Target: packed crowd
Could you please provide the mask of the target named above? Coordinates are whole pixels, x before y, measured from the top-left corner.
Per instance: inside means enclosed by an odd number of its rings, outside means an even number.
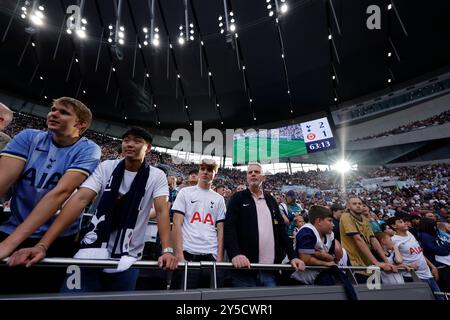
[[[344,186],[340,174],[334,171],[311,170],[306,172],[301,171],[290,174],[286,172],[272,175],[266,175],[265,189],[271,192],[280,192],[284,186],[305,186],[322,191],[320,195],[325,202],[332,202],[341,196],[340,190],[344,187],[349,190],[361,188],[361,180],[366,178],[387,177],[398,177],[399,181],[415,180],[416,184],[413,189],[420,190],[420,205],[428,205],[423,200],[431,193],[438,197],[442,196],[442,187],[439,182],[443,181],[445,185],[449,178],[449,165],[442,164],[440,165],[428,165],[420,167],[401,167],[393,168],[381,167],[348,172],[345,177]],[[179,177],[179,182],[188,177],[189,172],[197,168],[197,164],[186,162],[179,164],[174,163],[170,154],[153,151],[147,155],[147,161],[152,165],[164,164],[170,175]],[[121,140],[107,135],[88,130],[84,135],[95,142],[101,147],[102,153],[101,160],[117,158],[121,152]],[[20,113],[15,113],[13,122],[6,128],[5,133],[12,137],[25,128],[41,129],[46,127],[45,119]],[[222,185],[233,192],[239,185],[245,184],[246,178],[246,172],[233,168],[219,168],[216,178],[216,184]],[[373,191],[364,191],[363,195],[367,198],[380,198],[381,205],[397,205],[393,201],[396,195],[392,191],[380,189]],[[421,122],[431,124],[435,123],[442,124],[450,119],[450,110],[439,115]],[[405,201],[410,205],[418,195],[408,193],[412,199],[406,197]],[[412,125],[417,126],[417,122]]]
[[[80,120],[78,126],[60,124],[91,116],[87,107],[75,99],[61,98],[55,102],[49,114],[48,131],[21,130],[3,149],[0,159],[0,196],[6,195],[8,187],[15,183],[9,217],[0,227],[0,258],[9,257],[8,266],[26,265],[30,266],[48,256],[101,259],[120,259],[116,269],[83,269],[83,291],[135,291],[139,270],[131,267],[134,262],[142,258],[149,215],[157,221],[160,247],[156,255],[160,268],[174,271],[180,261],[231,261],[234,268],[227,277],[232,287],[259,286],[273,287],[284,282],[327,285],[342,283],[349,299],[357,298],[350,278],[336,266],[366,267],[373,265],[380,267],[383,284],[399,284],[413,280],[410,272],[415,271],[419,279],[428,284],[437,298],[440,291],[450,291],[450,250],[449,181],[450,167],[448,163],[411,167],[383,167],[353,171],[344,177],[332,171],[314,171],[265,175],[260,164],[250,164],[245,172],[228,168],[220,168],[214,160],[202,159],[199,164],[174,164],[170,155],[156,152],[147,153],[153,137],[144,129],[135,127],[128,129],[120,140],[92,132],[85,134],[89,139],[79,138],[88,127]],[[2,291],[22,289],[35,277],[35,271],[8,269],[0,274]],[[251,263],[278,264],[288,261],[296,271],[288,277],[272,271],[240,272],[239,268],[250,268]],[[38,286],[55,289],[63,284],[60,292],[74,292],[67,275],[50,270]],[[200,270],[189,275],[188,288],[208,287],[211,274]],[[81,234],[77,220],[85,209],[94,208],[87,233]],[[17,124],[42,124],[34,119],[15,121],[12,130],[18,129]],[[369,280],[369,274],[355,272],[354,276],[360,284]],[[172,279],[175,288],[181,288],[181,272],[175,272]],[[305,266],[328,266],[325,271],[305,270]],[[34,201],[21,201],[25,198],[39,199],[37,206]],[[75,113],[63,112],[72,108]],[[162,170],[154,170],[149,163]],[[101,158],[111,160],[100,162]]]
[[[444,124],[450,122],[450,110],[446,111],[432,117],[426,119],[413,122],[388,131],[377,134],[356,139],[351,141],[358,141],[365,140],[382,137],[390,136],[403,133],[410,132],[416,130],[423,129],[432,126],[436,126]]]

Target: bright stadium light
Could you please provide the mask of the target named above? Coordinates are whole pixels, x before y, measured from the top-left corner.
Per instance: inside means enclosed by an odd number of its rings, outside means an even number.
[[[86,38],[86,34],[85,30],[79,29],[75,31],[77,32],[76,33],[78,37],[82,39]]]
[[[34,24],[38,26],[42,26],[44,24],[43,20],[43,16],[35,14],[34,14],[30,16],[30,21]]]
[[[348,161],[344,160],[340,160],[334,164],[334,169],[339,172],[339,173],[344,174],[349,171],[351,170],[351,165]]]

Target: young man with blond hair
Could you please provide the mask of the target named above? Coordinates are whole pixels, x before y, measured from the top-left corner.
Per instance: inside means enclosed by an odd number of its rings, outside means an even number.
[[[173,204],[172,209],[174,213],[173,222],[173,237],[175,254],[179,261],[214,261],[221,262],[223,259],[223,228],[226,209],[224,197],[212,190],[211,186],[218,169],[217,163],[213,160],[207,159],[202,159],[199,165],[198,184],[195,186],[186,187],[180,190]],[[209,287],[209,274],[202,274],[198,272],[191,272],[192,276],[188,280],[188,288],[205,287]]]
[[[46,251],[47,247],[40,244],[40,240],[53,222],[62,205],[99,164],[101,152],[99,146],[81,135],[91,126],[92,114],[88,107],[78,100],[66,96],[55,100],[47,116],[47,123],[48,131],[43,131],[32,129],[26,129],[17,134],[0,154],[0,197],[15,183],[11,204],[11,218],[0,226],[0,259],[7,257],[21,246],[28,247],[38,245]],[[74,241],[78,230],[79,221],[75,221],[54,243],[46,256],[54,256],[65,257],[72,256],[75,245]],[[26,277],[9,277],[5,269],[0,274],[0,292],[12,287],[14,292],[21,288],[19,281],[27,283]],[[36,282],[39,277],[35,277],[32,282]]]
[[[11,139],[7,134],[3,132],[5,129],[11,122],[13,118],[13,113],[7,106],[2,103],[0,103],[0,151],[4,149],[4,148]]]

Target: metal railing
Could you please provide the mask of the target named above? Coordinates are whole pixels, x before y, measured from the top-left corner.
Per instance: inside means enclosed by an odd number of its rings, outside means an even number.
[[[437,291],[433,292],[436,295],[440,295],[444,296],[445,300],[450,300],[450,293],[448,292],[435,292]]]
[[[85,267],[106,268],[117,267],[119,260],[95,259],[52,258],[46,258],[34,265],[38,267],[63,267],[73,265]],[[179,262],[177,270],[181,270],[183,273],[182,279],[183,287],[183,291],[187,290],[188,269],[212,269],[211,277],[210,288],[217,289],[217,270],[220,269],[249,270],[249,269],[235,269],[231,262],[213,262],[209,261],[195,262]],[[296,271],[290,264],[269,264],[251,263],[250,269],[254,270],[272,270],[279,271],[283,270],[288,271]],[[359,283],[354,275],[355,272],[366,272],[369,267],[363,266],[339,266],[337,267],[347,273],[352,278],[354,285]],[[160,269],[157,261],[151,261],[141,260],[135,262],[130,268]],[[321,271],[330,269],[330,267],[322,266],[306,266],[305,271]],[[411,274],[413,282],[420,282],[420,280],[415,272],[411,270]],[[0,261],[0,266],[7,266],[8,258]],[[168,277],[167,290],[170,289],[171,276]],[[375,266],[370,266],[372,270],[379,268]],[[398,271],[408,271],[403,268],[399,268]]]

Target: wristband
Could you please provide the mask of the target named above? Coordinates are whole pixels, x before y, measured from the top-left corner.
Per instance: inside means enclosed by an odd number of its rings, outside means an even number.
[[[35,247],[39,247],[43,248],[46,253],[48,249],[48,248],[45,244],[41,243],[39,243],[35,245]]]

